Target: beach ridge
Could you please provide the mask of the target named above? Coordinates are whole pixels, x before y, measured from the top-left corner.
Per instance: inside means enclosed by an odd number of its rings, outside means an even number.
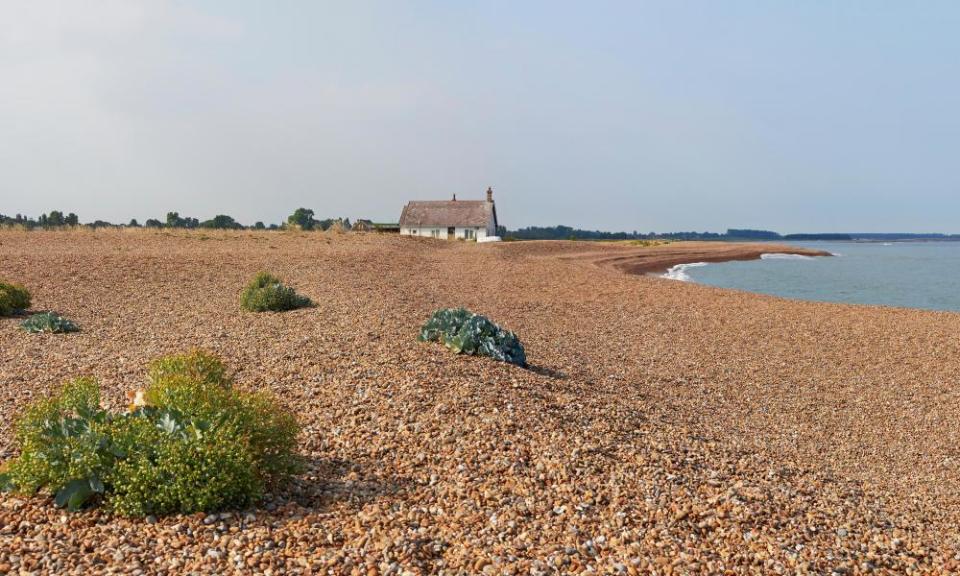
[[[685,241],[650,247],[617,250],[614,255],[605,251],[592,254],[591,259],[596,266],[609,267],[625,273],[638,275],[661,274],[678,265],[697,263],[717,263],[760,259],[765,254],[785,254],[816,257],[828,257],[834,255],[827,251],[791,246],[786,244],[709,242],[696,241],[690,242]]]

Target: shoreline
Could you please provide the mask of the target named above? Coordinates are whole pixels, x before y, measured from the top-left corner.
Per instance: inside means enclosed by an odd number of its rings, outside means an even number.
[[[834,256],[830,252],[779,244],[742,243],[694,242],[680,242],[659,247],[642,249],[630,254],[597,258],[593,262],[599,266],[613,268],[625,273],[634,275],[661,276],[675,266],[686,264],[705,263],[718,263],[761,259],[764,254],[785,254],[816,257],[825,257]]]

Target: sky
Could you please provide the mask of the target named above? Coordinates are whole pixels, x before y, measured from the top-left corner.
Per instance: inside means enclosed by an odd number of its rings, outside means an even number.
[[[658,231],[764,228],[785,232],[960,231],[960,3],[857,1],[489,1],[286,2],[117,0],[0,0],[0,213],[36,215],[54,209],[77,213],[82,221],[163,218],[168,211],[205,219],[224,212],[245,223],[282,221],[300,205],[322,216],[396,221],[407,200],[481,198],[492,185],[501,223],[509,227],[563,224],[588,229]]]

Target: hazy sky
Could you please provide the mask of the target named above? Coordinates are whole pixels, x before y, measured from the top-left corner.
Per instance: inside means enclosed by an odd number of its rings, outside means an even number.
[[[580,227],[648,231],[764,227],[782,231],[960,231],[960,2],[805,1],[521,2],[362,2],[213,2],[0,0],[0,214],[76,211],[83,221],[162,218],[169,209],[202,219],[224,212],[245,223],[282,221],[297,206],[311,207],[320,215],[395,220],[408,199],[480,198],[492,184],[502,222],[510,227],[564,223]]]

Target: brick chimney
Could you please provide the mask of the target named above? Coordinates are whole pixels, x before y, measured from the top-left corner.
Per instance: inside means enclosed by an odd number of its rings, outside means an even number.
[[[486,192],[487,202],[493,203],[493,194],[492,187],[488,187],[488,189]]]

